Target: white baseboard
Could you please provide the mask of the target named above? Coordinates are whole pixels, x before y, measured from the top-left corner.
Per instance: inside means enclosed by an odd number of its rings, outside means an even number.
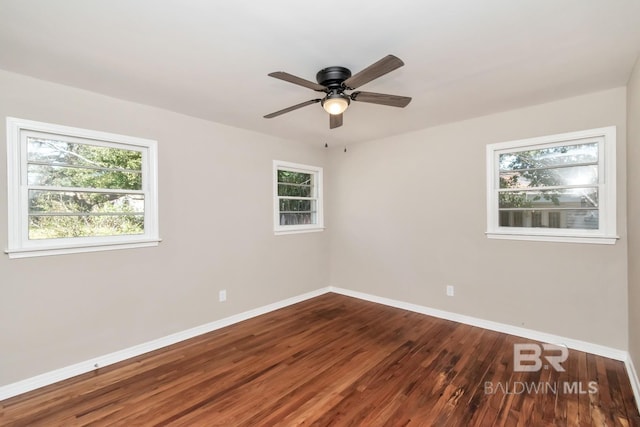
[[[428,315],[435,317],[512,335],[552,344],[563,345],[569,348],[621,361],[626,361],[628,357],[627,351],[569,338],[501,323],[432,308],[378,296],[336,287],[329,287],[330,291],[336,293],[393,307]]]
[[[0,387],[0,401],[42,387],[131,358],[252,318],[264,314],[331,292],[389,306],[508,334],[543,342],[565,345],[570,348],[625,362],[625,364],[637,404],[640,409],[640,381],[630,356],[626,351],[537,331],[427,307],[337,287],[330,286],[280,301],[219,320],[118,351],[91,359]]]
[[[635,398],[636,404],[640,412],[640,379],[630,356],[629,354],[626,360],[625,359],[625,364],[627,371],[631,384]]]
[[[369,294],[332,286],[328,288],[332,292],[368,301],[444,319],[499,332],[543,342],[564,345],[569,348],[617,360],[624,362],[634,395],[636,404],[640,411],[640,381],[629,353],[626,351],[596,344],[537,331],[450,312]]]
[[[154,340],[85,361],[0,387],[0,401],[42,387],[119,362],[134,357],[198,336],[236,323],[310,299],[329,292],[330,288],[326,287],[251,310],[219,320],[176,333]]]

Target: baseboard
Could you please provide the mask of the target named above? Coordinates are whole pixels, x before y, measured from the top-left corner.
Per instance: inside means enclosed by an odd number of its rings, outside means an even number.
[[[635,398],[636,404],[640,412],[640,379],[630,356],[629,354],[626,360],[625,359],[625,364],[627,371],[631,384]]]
[[[478,327],[543,342],[565,345],[569,348],[623,361],[626,367],[637,404],[640,409],[640,383],[637,373],[628,352],[600,345],[533,330],[459,314],[342,288],[330,286],[280,301],[206,324],[121,350],[0,387],[0,401],[42,387],[82,374],[183,341],[230,325],[331,292],[385,305]]]
[[[538,341],[564,345],[572,349],[597,355],[624,362],[639,411],[640,411],[640,380],[631,358],[627,351],[551,334],[501,323],[441,310],[360,292],[331,286],[328,291],[335,293],[389,306],[469,325]]]
[[[207,333],[251,318],[277,310],[329,292],[331,288],[327,287],[293,297],[235,315],[199,326],[154,340],[85,361],[0,387],[0,401],[42,387],[82,374],[134,357]]]
[[[406,310],[482,328],[538,341],[560,345],[573,349],[625,362],[628,358],[627,351],[569,338],[501,323],[432,308],[360,292],[337,287],[329,287],[330,291],[336,293]]]

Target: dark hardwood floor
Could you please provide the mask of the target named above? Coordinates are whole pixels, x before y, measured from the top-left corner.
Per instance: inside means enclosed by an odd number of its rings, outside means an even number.
[[[623,363],[571,349],[560,373],[551,368],[533,372],[514,372],[513,344],[533,341],[333,294],[327,294],[202,336],[0,402],[0,426],[152,425],[203,426],[329,425],[452,426],[640,426],[640,419]]]

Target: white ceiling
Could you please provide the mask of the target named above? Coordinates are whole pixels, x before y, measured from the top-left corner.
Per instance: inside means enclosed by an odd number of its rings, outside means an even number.
[[[449,122],[594,91],[625,85],[640,50],[640,0],[332,0],[318,1],[288,0],[255,1],[173,0],[0,0],[0,68],[214,121],[308,143],[342,144],[365,141]],[[366,91],[412,96],[414,100],[405,109],[354,102],[344,115],[344,126],[330,131],[328,116],[318,103],[273,119],[264,119],[262,115],[317,97],[317,92],[266,76],[271,71],[285,71],[315,82],[316,71],[331,65],[347,66],[355,73],[388,54],[399,56],[407,65],[360,88]]]

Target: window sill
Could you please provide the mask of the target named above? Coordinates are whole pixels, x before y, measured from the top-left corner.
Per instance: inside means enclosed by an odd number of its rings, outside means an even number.
[[[612,245],[616,243],[620,236],[579,236],[557,235],[540,235],[526,234],[508,233],[486,232],[486,237],[492,239],[513,240],[534,241],[549,242],[572,243],[595,244],[603,244]]]
[[[92,245],[92,244],[74,246],[30,248],[12,249],[4,250],[10,259],[60,255],[79,253],[103,251],[149,247],[157,246],[163,240],[159,239],[150,239],[146,240],[129,241],[120,243],[104,243]]]
[[[325,230],[325,228],[323,227],[319,227],[317,228],[306,228],[302,229],[282,230],[274,230],[274,235],[279,235],[298,234],[306,233],[321,232]]]

